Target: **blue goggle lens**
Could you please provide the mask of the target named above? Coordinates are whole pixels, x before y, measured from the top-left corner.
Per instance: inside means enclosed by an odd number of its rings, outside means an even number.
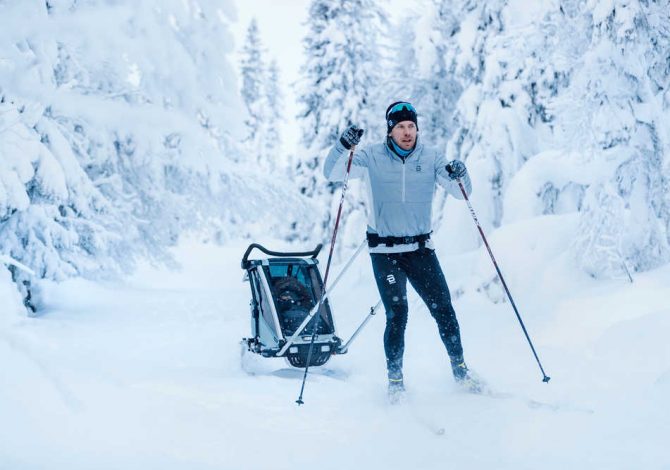
[[[389,115],[392,113],[401,111],[404,109],[416,113],[416,111],[413,106],[409,103],[406,103],[402,102],[404,103],[399,103],[392,107],[390,111],[389,110]]]

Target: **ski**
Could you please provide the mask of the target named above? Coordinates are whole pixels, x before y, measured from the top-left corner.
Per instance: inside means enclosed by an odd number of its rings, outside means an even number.
[[[445,435],[446,431],[445,427],[435,421],[432,417],[422,413],[412,401],[407,392],[404,392],[394,397],[387,397],[387,406],[395,410],[406,412],[412,420],[420,427],[426,430],[431,434],[437,436],[441,436]]]
[[[494,399],[516,401],[525,404],[528,408],[538,410],[546,410],[554,412],[577,412],[591,414],[595,411],[591,409],[562,404],[544,402],[509,392],[502,392],[493,389],[487,384],[477,377],[477,389],[461,387],[463,392],[477,396],[487,397]]]
[[[481,395],[496,399],[516,401],[525,404],[528,408],[538,410],[545,410],[555,412],[572,412],[589,414],[593,414],[595,410],[588,408],[575,406],[567,404],[544,402],[516,394],[505,392],[492,392]]]

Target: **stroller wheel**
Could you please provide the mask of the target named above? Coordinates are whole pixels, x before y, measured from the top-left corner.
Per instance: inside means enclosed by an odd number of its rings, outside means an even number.
[[[299,354],[290,354],[286,356],[286,361],[292,366],[298,368],[305,368],[307,365],[308,348],[306,347],[300,349]],[[309,367],[316,367],[321,366],[328,362],[331,356],[331,352],[316,352],[316,347],[315,347],[309,362]]]

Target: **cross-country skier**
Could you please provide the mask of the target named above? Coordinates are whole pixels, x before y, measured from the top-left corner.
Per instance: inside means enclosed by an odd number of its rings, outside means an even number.
[[[403,371],[404,334],[408,316],[406,284],[408,280],[427,306],[437,323],[440,336],[447,350],[455,380],[473,391],[479,387],[469,372],[464,360],[459,327],[447,284],[430,238],[432,205],[436,182],[440,184],[453,196],[463,199],[456,180],[461,179],[469,196],[471,189],[471,181],[464,163],[455,159],[448,163],[442,153],[419,142],[416,110],[409,102],[394,102],[386,110],[387,135],[384,142],[355,149],[350,177],[363,177],[369,188],[370,201],[367,237],[375,278],[386,312],[386,326],[384,336],[384,346],[387,364],[389,400],[396,403],[404,392]],[[351,126],[343,134],[327,156],[324,167],[324,175],[329,181],[338,182],[344,179],[349,150],[357,146],[364,131],[356,126]]]

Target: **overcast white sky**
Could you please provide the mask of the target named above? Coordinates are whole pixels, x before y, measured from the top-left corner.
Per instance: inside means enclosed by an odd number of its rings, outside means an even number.
[[[256,17],[258,22],[262,40],[271,57],[277,58],[287,79],[295,80],[302,60],[302,40],[306,31],[304,24],[307,16],[310,0],[237,0],[238,16],[238,23],[233,26],[237,47],[241,46],[252,17]]]

